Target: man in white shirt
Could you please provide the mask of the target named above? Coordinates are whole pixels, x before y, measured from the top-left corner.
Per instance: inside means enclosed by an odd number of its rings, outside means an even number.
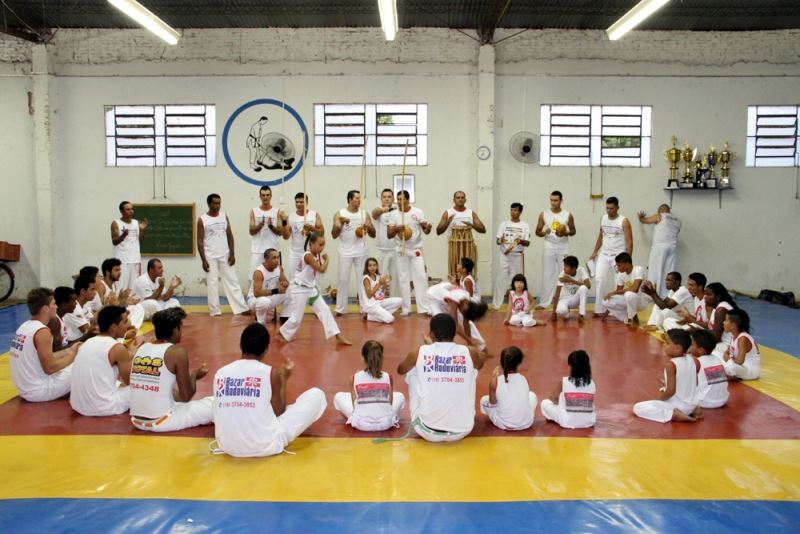
[[[387,236],[396,240],[398,281],[400,296],[403,300],[401,315],[408,315],[411,310],[411,290],[410,283],[413,279],[417,309],[417,313],[422,314],[430,313],[427,301],[428,282],[422,246],[422,235],[430,233],[432,226],[426,219],[422,210],[410,204],[410,196],[408,191],[400,190],[396,197],[399,209],[393,212],[388,225]]]
[[[133,204],[127,201],[119,203],[120,218],[111,222],[111,238],[114,249],[114,256],[122,261],[122,269],[120,281],[121,290],[132,287],[133,282],[141,273],[140,241],[144,239],[146,229],[149,223],[146,218],[141,221],[133,219],[134,212]]]
[[[669,317],[664,318],[662,328],[665,331],[675,328],[680,328],[686,330],[691,330],[697,328],[707,328],[708,318],[707,309],[705,301],[705,286],[707,282],[706,276],[703,273],[695,272],[688,275],[687,288],[693,300],[692,308],[688,311],[681,308],[675,310],[678,316],[677,318]]]
[[[324,226],[320,214],[313,210],[308,209],[309,196],[299,191],[295,196],[295,211],[290,213],[288,217],[288,225],[283,227],[283,235],[284,239],[290,240],[289,260],[283,262],[287,272],[287,277],[290,281],[294,279],[300,260],[304,254],[304,247],[307,236],[312,232],[324,235]]]
[[[18,328],[11,343],[9,360],[12,382],[23,399],[30,402],[43,402],[57,399],[68,393],[71,385],[71,367],[81,343],[79,342],[65,349],[53,352],[53,337],[47,325],[57,312],[52,290],[45,288],[36,288],[28,292],[26,301],[31,318]]]
[[[279,254],[277,250],[270,248],[263,253],[263,262],[256,268],[251,276],[252,280],[247,299],[248,305],[256,314],[256,321],[262,324],[266,324],[269,312],[287,301],[287,296],[288,281],[282,268],[279,264]]]
[[[251,236],[251,263],[247,279],[251,280],[254,271],[264,261],[264,252],[268,249],[274,249],[280,251],[279,237],[283,237],[287,214],[271,205],[272,193],[270,186],[262,186],[259,191],[261,205],[249,211],[249,232]]]
[[[396,241],[388,237],[388,226],[392,219],[392,212],[398,208],[393,205],[394,199],[394,195],[392,189],[386,188],[381,193],[381,206],[374,209],[371,213],[372,220],[376,233],[375,240],[376,256],[381,274],[391,276],[390,289],[390,294],[396,296],[399,294],[398,277],[396,266],[397,255],[396,250]]]
[[[550,210],[540,212],[535,232],[537,236],[544,238],[544,243],[542,261],[542,279],[538,306],[547,307],[553,300],[553,296],[556,286],[557,274],[561,268],[564,258],[568,254],[569,246],[569,237],[576,235],[576,230],[573,215],[569,212],[561,208],[563,196],[561,192],[556,190],[550,194]]]
[[[150,319],[155,312],[174,307],[180,307],[180,303],[177,299],[173,297],[174,291],[182,282],[178,276],[173,276],[169,285],[165,287],[166,282],[163,273],[164,270],[162,262],[157,258],[153,258],[148,261],[147,268],[147,272],[136,279],[133,288],[135,296],[139,299],[141,305],[145,313],[145,319]]]
[[[145,315],[145,310],[139,303],[139,299],[133,292],[132,288],[120,290],[118,282],[121,276],[121,263],[119,259],[115,258],[109,258],[104,260],[101,266],[102,277],[97,288],[99,294],[102,286],[102,305],[114,304],[126,307],[131,325],[137,329],[141,328]]]
[[[677,272],[671,272],[666,275],[665,285],[668,291],[666,298],[660,297],[654,284],[646,280],[642,286],[642,291],[652,299],[654,303],[648,322],[645,328],[647,330],[663,329],[664,319],[671,318],[677,321],[680,317],[680,310],[684,310],[690,313],[694,311],[694,301],[692,296],[688,289],[681,285],[682,279],[681,274]]]
[[[615,279],[616,289],[606,294],[603,299],[603,304],[607,309],[605,316],[610,315],[627,324],[639,325],[637,312],[647,306],[648,301],[645,295],[640,291],[644,280],[645,274],[643,266],[633,266],[631,255],[626,252],[622,252],[615,257],[617,272]]]
[[[453,198],[453,207],[446,210],[443,214],[436,228],[436,234],[439,235],[445,233],[448,240],[448,246],[453,248],[454,244],[450,241],[453,228],[469,229],[469,247],[462,257],[469,257],[476,266],[478,264],[477,249],[474,244],[472,236],[472,229],[479,233],[486,233],[486,228],[476,212],[471,209],[466,207],[466,194],[462,191],[455,191]],[[456,259],[449,253],[448,270],[448,275],[453,276],[457,275],[458,263],[461,258]]]
[[[608,274],[612,269],[617,255],[624,252],[632,256],[633,246],[633,241],[631,225],[627,218],[619,213],[619,202],[617,198],[612,196],[606,200],[606,213],[601,220],[601,226],[593,252],[589,259],[595,265],[593,271],[590,267],[590,274],[594,274],[596,285],[596,298],[594,316],[603,316],[605,311],[604,298]]]
[[[339,316],[347,312],[351,270],[355,274],[356,288],[360,287],[360,283],[367,256],[367,249],[365,239],[365,233],[374,238],[376,234],[371,219],[361,209],[361,193],[355,189],[347,192],[347,207],[340,210],[336,213],[333,220],[332,237],[339,240],[338,255],[338,281],[335,312]]]
[[[221,196],[211,193],[207,198],[208,212],[202,215],[197,222],[197,246],[203,269],[207,274],[207,289],[209,313],[212,317],[221,315],[219,299],[219,282],[222,281],[222,286],[233,313],[237,315],[250,313],[246,303],[233,267],[235,263],[234,240],[228,217],[221,209]]]
[[[64,315],[63,320],[67,328],[67,340],[71,342],[79,339],[88,332],[93,323],[93,317],[87,308],[89,303],[93,301],[96,293],[95,282],[93,278],[78,276],[75,281],[73,286],[77,297],[77,302],[73,311]]]
[[[530,228],[528,223],[520,220],[523,207],[522,203],[515,202],[510,205],[510,219],[501,223],[496,236],[496,243],[499,249],[499,268],[495,280],[493,299],[493,308],[498,309],[502,306],[505,295],[509,293],[510,281],[514,275],[523,273],[524,249],[530,245]]]
[[[644,211],[638,212],[639,221],[643,224],[655,224],[648,266],[648,280],[656,286],[658,295],[664,297],[669,290],[665,285],[665,274],[674,271],[676,262],[677,239],[681,228],[681,221],[670,212],[670,207],[666,204],[662,204],[654,215],[647,216]]]
[[[569,319],[571,309],[578,308],[579,312],[579,322],[584,322],[588,292],[591,287],[591,280],[584,268],[579,266],[579,260],[574,256],[566,256],[563,261],[563,269],[560,274],[553,299],[551,304],[553,308],[552,321],[556,322],[558,318]]]

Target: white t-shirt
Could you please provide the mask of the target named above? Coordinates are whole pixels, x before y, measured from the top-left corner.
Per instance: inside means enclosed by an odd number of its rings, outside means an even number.
[[[392,410],[392,399],[390,393],[391,387],[389,374],[383,371],[380,378],[375,378],[363,370],[354,374],[353,380],[355,401],[353,414],[347,422],[353,426],[366,431],[371,430],[380,430],[388,428],[397,422]]]
[[[381,214],[378,218],[371,218],[376,231],[375,245],[378,250],[389,251],[393,251],[395,248],[395,240],[388,238],[387,231],[392,219],[392,213],[397,210],[395,209]]]
[[[132,290],[135,295],[142,301],[151,297],[155,291],[159,287],[158,278],[155,281],[150,278],[149,274],[145,273],[136,278],[133,284]]]
[[[116,365],[112,365],[109,359],[110,352],[119,342],[114,338],[104,335],[99,335],[89,339],[81,345],[72,366],[70,400],[70,404],[74,410],[83,415],[91,416],[112,415],[126,411],[127,399],[121,399],[117,385],[119,370]]]
[[[496,410],[498,418],[509,428],[519,429],[528,428],[533,424],[534,413],[530,405],[530,388],[526,377],[518,373],[510,373],[508,377],[508,383],[503,375],[497,376],[496,400],[497,398]]]
[[[86,313],[80,303],[76,303],[75,309],[70,313],[64,315],[63,320],[67,328],[67,341],[73,341],[83,337],[82,327],[90,324],[90,318]]]
[[[411,237],[406,241],[405,246],[407,253],[422,249],[422,238],[423,234],[421,224],[426,222],[425,216],[423,211],[416,207],[411,207],[409,211],[403,213],[399,210],[390,212],[389,225],[396,226],[404,224],[410,227],[412,232]],[[404,245],[399,233],[395,237],[396,246],[400,248]]]
[[[610,219],[606,213],[601,220],[602,242],[601,253],[608,255],[615,255],[626,251],[626,242],[624,232],[623,224],[626,218],[625,216],[618,214],[615,219]]]
[[[503,251],[513,244],[514,240],[530,241],[530,228],[529,224],[523,221],[515,222],[508,220],[500,224],[496,238],[501,240],[501,245]],[[526,248],[522,245],[516,245],[507,255],[520,255]]]
[[[678,290],[670,290],[668,293],[667,298],[671,299],[677,303],[677,306],[673,310],[677,312],[677,310],[682,308],[686,310],[690,313],[694,311],[694,299],[688,289],[684,286],[680,286]]]
[[[416,372],[419,379],[419,403],[416,415],[426,427],[433,429],[458,433],[471,431],[474,425],[475,409],[475,395],[477,372],[474,367],[468,347],[450,342],[438,342],[420,347],[416,363]]]
[[[677,242],[677,238],[681,228],[681,221],[676,217],[669,213],[662,213],[660,222],[657,223],[654,227],[653,240],[653,244],[670,245],[675,245]]]
[[[725,371],[723,359],[719,355],[713,354],[701,356],[697,358],[701,365],[701,369],[698,373],[698,402],[716,405],[721,405],[727,402],[729,397],[728,384],[728,378]]]
[[[357,228],[363,224],[365,219],[364,214],[360,209],[354,213],[349,211],[346,207],[338,211],[340,218],[346,218],[350,221],[342,225],[338,238],[339,244],[338,252],[340,257],[348,257],[348,258],[365,256],[367,252],[366,242],[364,237],[358,237],[355,232]]]
[[[217,216],[213,217],[206,213],[201,216],[204,230],[204,241],[203,243],[205,255],[207,260],[228,258],[229,252],[227,238],[228,220],[226,214],[220,211]]]
[[[129,224],[120,219],[116,220],[117,227],[120,233],[127,228],[128,233],[124,240],[114,246],[113,256],[118,259],[124,264],[137,264],[141,263],[140,246],[139,238],[140,232],[139,221],[133,218]]]
[[[555,231],[561,227],[567,228],[570,216],[570,212],[562,209],[559,213],[555,213],[550,210],[542,211],[545,227],[551,228],[551,232],[544,238],[546,248],[557,248],[562,249],[568,247],[569,241],[569,236],[558,236]]]
[[[298,215],[296,211],[289,213],[288,222],[291,230],[290,235],[290,250],[295,255],[302,255],[304,252],[304,248],[306,236],[303,232],[304,223],[315,227],[316,222],[317,212],[309,209],[306,215]]]
[[[173,389],[176,384],[176,376],[167,367],[165,361],[165,353],[171,347],[173,343],[156,341],[151,343],[146,343],[139,347],[133,359],[130,378],[130,415],[150,419],[156,419],[168,414],[172,410],[175,403],[173,396]]]
[[[615,283],[617,287],[623,286],[625,291],[631,291],[636,280],[644,280],[644,268],[641,266],[633,266],[631,273],[627,273],[617,272],[615,275]],[[641,293],[641,284],[639,290]]]
[[[251,253],[256,253],[261,254],[268,249],[280,250],[279,237],[268,225],[279,226],[283,223],[278,218],[278,209],[274,207],[268,210],[263,210],[260,206],[253,209],[252,212],[256,225],[265,220],[264,226],[252,237],[251,244]]]
[[[580,286],[572,283],[563,283],[559,279],[567,274],[562,270],[558,277],[557,287],[561,287],[561,291],[559,295],[559,300],[569,300],[576,294]],[[581,282],[582,282],[589,278],[584,267],[578,266],[576,273],[572,278]]]

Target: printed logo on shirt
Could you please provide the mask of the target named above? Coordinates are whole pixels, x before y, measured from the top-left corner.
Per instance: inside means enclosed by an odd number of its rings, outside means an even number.
[[[133,361],[131,372],[132,373],[151,376],[160,376],[160,369],[163,364],[163,358],[152,358],[148,356],[136,356]]]
[[[366,383],[356,385],[355,388],[356,396],[358,404],[389,403],[389,384],[385,383]]]
[[[16,334],[11,343],[10,351],[12,356],[17,358],[21,357],[21,353],[23,349],[27,336],[24,334]]]
[[[525,310],[525,303],[523,298],[514,298],[512,305],[512,308],[514,312],[524,312]]]
[[[716,365],[704,368],[704,372],[706,377],[707,382],[709,385],[719,383],[727,382],[727,376],[725,372],[723,364]]]
[[[451,356],[425,355],[424,358],[423,372],[428,373],[446,373],[467,374],[466,357],[461,355]]]
[[[227,377],[217,380],[215,395],[217,397],[260,397],[262,381],[261,377],[253,377],[250,376],[242,378],[235,378]]]
[[[565,402],[565,407],[567,412],[578,413],[590,413],[594,411],[594,407],[593,402],[594,394],[590,393],[574,392],[564,392]]]

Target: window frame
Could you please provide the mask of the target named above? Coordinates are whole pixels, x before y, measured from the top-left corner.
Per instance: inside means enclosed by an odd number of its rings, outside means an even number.
[[[747,129],[746,133],[745,166],[756,168],[789,168],[800,167],[800,105],[750,105],[747,109]],[[763,155],[758,155],[761,150]],[[793,119],[794,125],[790,124]]]

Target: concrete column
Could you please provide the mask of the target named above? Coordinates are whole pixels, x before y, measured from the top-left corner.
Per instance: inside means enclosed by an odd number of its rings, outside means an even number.
[[[40,285],[52,288],[55,284],[55,244],[53,222],[54,187],[51,172],[51,151],[50,140],[51,132],[50,109],[50,93],[51,77],[47,50],[45,44],[37,44],[32,46],[32,106],[34,145],[34,176],[36,191],[39,250],[39,258],[37,271]]]
[[[477,198],[474,202],[474,208],[486,226],[487,234],[474,234],[479,252],[479,283],[482,293],[487,294],[493,289],[492,265],[495,249],[493,236],[495,232],[493,210],[494,198],[495,124],[495,49],[492,43],[480,46],[479,57],[477,131],[478,146],[485,145],[492,150],[491,156],[485,160],[478,159],[474,152],[471,156],[477,161]]]

